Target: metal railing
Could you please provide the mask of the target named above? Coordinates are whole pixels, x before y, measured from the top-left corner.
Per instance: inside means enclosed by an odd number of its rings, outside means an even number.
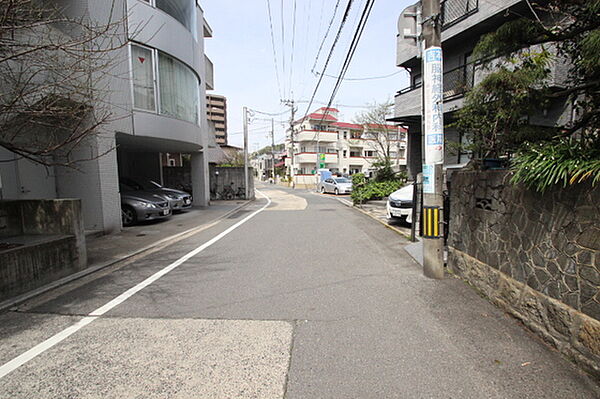
[[[442,30],[456,23],[474,13],[478,11],[478,0],[443,0],[441,3],[441,18]]]
[[[443,97],[445,100],[464,95],[467,92],[473,88],[474,82],[474,64],[468,64],[451,70],[445,73],[444,72],[443,82],[444,90]]]
[[[458,67],[448,71],[443,74],[444,96],[444,100],[449,99],[463,95],[474,87],[474,78],[475,64],[472,63]],[[422,84],[420,82],[410,86],[397,92],[396,97],[416,89],[420,88]]]

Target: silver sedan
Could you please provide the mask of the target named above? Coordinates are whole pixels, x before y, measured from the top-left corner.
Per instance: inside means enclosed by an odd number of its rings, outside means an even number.
[[[335,177],[326,179],[318,184],[317,190],[321,193],[332,193],[337,195],[340,194],[350,194],[352,191],[352,183],[349,179],[341,177]]]

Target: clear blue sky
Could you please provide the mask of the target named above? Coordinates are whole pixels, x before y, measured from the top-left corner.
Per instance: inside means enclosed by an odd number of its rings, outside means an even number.
[[[228,127],[230,144],[242,147],[242,106],[275,114],[289,109],[281,105],[280,98],[293,98],[298,101],[309,100],[319,78],[311,72],[320,45],[334,12],[336,0],[206,0],[201,2],[206,19],[213,30],[213,37],[205,39],[206,54],[213,61],[215,69],[215,92],[228,98]],[[408,86],[408,74],[395,66],[397,21],[402,10],[415,1],[409,0],[376,0],[361,40],[346,76],[347,79],[377,77],[397,73],[384,79],[364,80],[344,80],[333,103],[341,112],[342,119],[350,122],[361,107],[371,103],[392,100],[396,91]],[[355,0],[327,70],[327,74],[338,75],[366,0]],[[256,114],[249,127],[249,146],[250,152],[269,144],[270,122],[256,119],[266,117]],[[321,73],[348,0],[341,0],[337,13],[314,70]],[[311,110],[324,106],[320,102],[328,102],[336,79],[324,77]],[[275,141],[281,144],[285,136],[283,123],[289,121],[289,112],[275,117]],[[278,86],[272,45],[267,4],[271,7],[276,58],[280,82]],[[302,116],[308,104],[301,101],[297,115]],[[294,3],[296,4],[296,31],[293,35]],[[282,2],[284,29],[282,41]]]

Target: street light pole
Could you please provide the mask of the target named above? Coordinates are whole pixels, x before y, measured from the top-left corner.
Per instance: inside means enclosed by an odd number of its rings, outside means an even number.
[[[244,168],[245,190],[245,199],[247,200],[250,198],[249,193],[249,187],[248,164],[248,112],[247,107],[243,107],[243,127],[244,141],[243,139],[244,145]]]
[[[443,255],[444,251],[443,228],[443,172],[444,150],[443,101],[443,60],[441,44],[441,11],[440,0],[422,0],[422,31],[424,50],[422,60],[423,129],[425,152],[425,163],[423,167],[423,213],[421,218],[423,222],[423,244],[424,274],[428,277],[441,280],[444,276],[444,264]]]

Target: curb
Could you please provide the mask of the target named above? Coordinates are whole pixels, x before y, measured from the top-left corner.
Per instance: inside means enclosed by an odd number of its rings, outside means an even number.
[[[85,269],[67,276],[38,288],[7,300],[0,302],[0,312],[13,307],[35,297],[79,279],[141,254],[161,245],[168,244],[173,244],[184,239],[189,235],[200,231],[204,228],[226,218],[234,213],[250,204],[254,200],[248,200],[222,215],[208,222],[155,242],[149,245],[126,254],[117,259],[94,265],[91,265]]]
[[[375,220],[387,228],[393,231],[407,239],[410,240],[410,235],[388,224],[372,214],[362,209],[355,206],[349,201],[344,199],[333,197],[334,199],[348,207],[353,209],[365,215],[366,215]],[[320,194],[314,193],[316,196]]]

